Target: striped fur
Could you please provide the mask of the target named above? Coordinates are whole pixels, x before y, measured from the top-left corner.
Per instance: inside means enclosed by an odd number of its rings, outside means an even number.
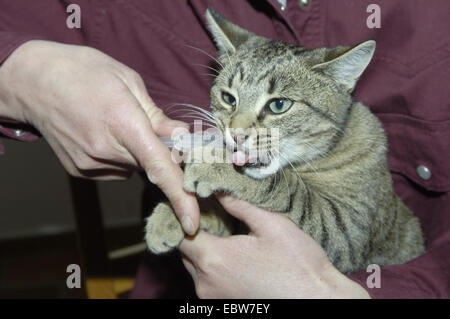
[[[211,103],[218,127],[225,132],[225,128],[260,129],[280,128],[279,168],[271,174],[264,175],[260,168],[248,166],[241,169],[229,163],[194,163],[186,165],[184,187],[188,191],[197,193],[200,198],[207,198],[217,192],[225,192],[264,208],[285,214],[304,231],[321,244],[329,258],[340,271],[347,273],[366,268],[368,264],[386,265],[404,263],[424,252],[424,243],[419,221],[394,192],[386,157],[387,147],[386,135],[379,120],[362,104],[353,100],[351,93],[357,80],[369,62],[374,50],[374,42],[366,42],[354,48],[317,49],[311,50],[291,44],[272,41],[235,26],[216,13],[210,11],[208,18],[220,50],[220,62],[223,66],[211,90]],[[146,240],[151,251],[161,253],[176,247],[183,238],[183,232],[169,204],[160,204],[148,220]],[[201,221],[201,228],[218,235],[227,236],[235,231],[232,222],[220,206],[211,204],[211,200],[202,200],[202,205],[209,202]],[[266,103],[274,98],[288,99],[294,103],[289,110],[281,114],[271,114]],[[236,97],[237,105],[232,111],[221,98],[224,91]],[[253,135],[254,147],[266,144]]]

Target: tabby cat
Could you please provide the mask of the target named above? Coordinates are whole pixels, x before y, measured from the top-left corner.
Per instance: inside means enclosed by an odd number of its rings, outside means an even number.
[[[205,14],[219,50],[219,61],[222,67],[211,88],[211,105],[216,124],[224,136],[227,148],[243,159],[241,163],[189,163],[185,165],[184,189],[208,200],[201,200],[202,210],[200,228],[219,236],[227,236],[235,232],[233,221],[217,203],[212,195],[216,192],[224,192],[266,209],[284,214],[320,244],[335,267],[345,274],[366,268],[368,264],[384,265],[405,263],[424,252],[424,241],[418,220],[395,193],[387,163],[387,139],[380,122],[363,104],[354,101],[351,94],[358,79],[369,63],[375,50],[375,41],[367,41],[354,47],[323,48],[312,50],[292,44],[274,41],[257,35],[231,23],[212,9]],[[146,222],[146,242],[152,252],[159,254],[176,248],[184,237],[182,228],[169,204],[160,202]],[[264,144],[259,141],[258,132],[262,128],[279,128],[279,150],[268,156],[268,160],[249,161],[248,150],[257,148]],[[229,128],[253,129],[247,136],[231,134]]]

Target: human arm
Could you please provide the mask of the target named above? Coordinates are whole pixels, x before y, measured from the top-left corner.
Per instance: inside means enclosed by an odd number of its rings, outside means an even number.
[[[32,125],[46,138],[65,168],[71,175],[106,180],[126,177],[132,168],[142,167],[151,181],[159,186],[168,197],[188,233],[193,233],[198,225],[198,206],[194,197],[182,190],[182,171],[171,159],[169,150],[159,141],[158,136],[170,136],[176,129],[181,130],[186,129],[183,123],[169,119],[157,108],[148,94],[141,78],[135,71],[97,50],[88,47],[62,44],[54,42],[33,40],[23,44],[12,53],[0,68],[0,117],[15,121]],[[191,221],[187,221],[182,217],[189,217]]]

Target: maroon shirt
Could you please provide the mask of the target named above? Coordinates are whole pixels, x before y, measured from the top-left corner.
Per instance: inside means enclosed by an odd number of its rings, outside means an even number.
[[[0,4],[0,62],[23,42],[35,38],[95,47],[136,70],[141,74],[153,99],[163,110],[169,103],[180,102],[208,107],[211,77],[203,75],[209,71],[194,64],[209,64],[212,59],[191,47],[199,48],[216,57],[216,49],[205,27],[204,13],[209,4],[230,20],[258,34],[274,39],[297,43],[311,48],[353,45],[368,39],[377,40],[377,49],[373,60],[359,82],[355,92],[355,98],[368,106],[381,119],[388,134],[389,144],[388,159],[397,193],[420,219],[425,236],[427,250],[425,254],[403,265],[381,267],[381,288],[370,289],[365,285],[369,273],[362,271],[349,276],[366,288],[372,297],[397,298],[450,298],[450,89],[450,2],[446,0],[375,1],[381,7],[381,29],[371,29],[366,26],[367,8],[371,0],[347,0],[337,1],[315,0],[307,1],[287,0],[287,7],[283,10],[277,0],[243,1],[214,1],[210,0],[172,1],[149,0],[143,1],[77,1],[81,8],[81,29],[66,28],[66,2],[49,1],[3,0]],[[164,278],[172,277],[170,273],[143,266],[139,272],[133,297],[157,297],[164,288]],[[27,140],[34,137],[30,133],[17,137],[19,132],[2,127],[0,132],[11,137]],[[416,170],[422,164],[432,173],[430,178]],[[311,2],[301,7],[301,2]]]

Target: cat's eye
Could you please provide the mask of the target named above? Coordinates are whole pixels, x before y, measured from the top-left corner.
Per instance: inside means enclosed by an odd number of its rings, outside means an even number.
[[[278,114],[285,112],[292,106],[293,102],[289,100],[285,99],[274,99],[269,102],[269,108],[273,113]]]
[[[222,98],[224,102],[232,106],[233,107],[233,111],[236,106],[236,100],[234,96],[226,92],[222,92]]]

